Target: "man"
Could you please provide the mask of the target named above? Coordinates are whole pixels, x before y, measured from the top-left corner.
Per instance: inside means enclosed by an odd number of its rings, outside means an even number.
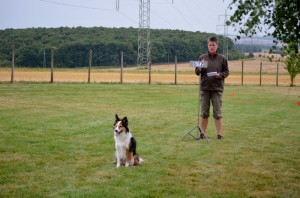
[[[201,75],[201,87],[200,91],[201,99],[200,98],[201,104],[201,118],[200,123],[201,133],[200,138],[203,139],[208,125],[208,119],[210,115],[210,102],[212,103],[213,109],[213,116],[215,120],[215,125],[217,132],[217,139],[223,139],[222,128],[222,110],[221,112],[222,104],[222,100],[224,88],[224,80],[229,74],[228,64],[227,60],[224,56],[217,53],[218,46],[217,37],[210,37],[208,40],[208,54],[204,54],[199,57],[199,61],[207,61],[208,63],[207,68],[195,68],[196,75]]]

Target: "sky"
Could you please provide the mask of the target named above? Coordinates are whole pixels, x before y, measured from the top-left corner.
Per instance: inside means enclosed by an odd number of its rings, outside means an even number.
[[[0,0],[0,31],[9,28],[18,29],[44,27],[48,28],[53,27],[76,27],[80,26],[85,27],[128,27],[139,28],[139,6],[140,0]],[[229,18],[233,11],[227,8],[231,0],[150,0],[150,29],[165,29],[207,32],[209,33],[224,34],[224,21],[226,17]],[[235,34],[233,27],[228,27],[228,34]]]

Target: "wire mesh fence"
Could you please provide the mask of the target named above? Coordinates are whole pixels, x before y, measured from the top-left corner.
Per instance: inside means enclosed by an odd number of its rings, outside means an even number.
[[[189,63],[177,63],[177,58],[176,56],[173,63],[148,65],[144,67],[130,66],[123,63],[123,52],[121,52],[119,63],[112,66],[105,66],[93,65],[92,60],[92,52],[91,50],[85,67],[61,68],[57,64],[52,56],[50,58],[50,64],[36,67],[24,67],[16,65],[15,64],[14,52],[12,52],[12,60],[11,65],[3,66],[0,67],[0,82],[60,82],[93,83],[138,83],[161,84],[198,84],[198,76],[195,75],[193,67],[190,67]],[[264,58],[256,58],[249,60],[229,61],[229,65],[230,75],[225,81],[226,84],[237,85],[265,85],[286,86],[290,84],[290,77],[286,69],[284,69],[284,65],[282,61],[272,62],[268,58]],[[299,76],[297,76],[295,80],[295,84],[300,81]]]
[[[88,68],[73,69],[55,68],[54,67],[52,77],[54,83],[64,82],[73,83],[71,82],[82,83],[137,83],[162,84],[198,84],[198,77],[194,73],[194,68],[190,68],[189,63],[182,63],[177,65],[177,73],[173,65],[155,65],[151,66],[151,71],[147,68],[141,70],[136,67],[132,67],[124,68],[122,72],[118,67],[107,69],[91,68],[90,74]],[[242,71],[242,62],[239,70],[231,70],[229,63],[230,74],[225,81],[226,84],[235,85],[265,85],[288,86],[290,82],[290,77],[286,71],[279,71],[283,69],[283,65],[278,65],[278,73],[277,70],[277,64],[266,66],[256,68],[247,69],[247,64],[251,64],[244,61],[244,71]],[[12,69],[8,67],[0,67],[0,82],[51,82],[51,68],[27,68],[14,66],[13,77],[12,76]],[[299,76],[297,76],[295,82],[296,86],[300,81]],[[269,72],[275,68],[276,72]],[[148,82],[151,77],[151,83]]]

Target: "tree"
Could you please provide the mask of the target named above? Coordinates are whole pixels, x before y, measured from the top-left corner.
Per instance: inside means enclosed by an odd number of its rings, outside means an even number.
[[[300,16],[300,0],[233,0],[231,4],[229,5],[230,9],[237,8],[234,13],[230,18],[230,21],[227,22],[228,26],[230,24],[236,28],[240,34],[243,34],[247,36],[251,36],[256,34],[259,32],[264,32],[266,36],[272,36],[279,41],[282,41],[283,43],[291,45],[289,49],[285,50],[291,50],[298,54],[298,49],[300,41],[300,24],[299,20]]]
[[[300,53],[296,54],[291,54],[290,57],[289,55],[285,61],[284,61],[286,66],[284,67],[286,68],[290,75],[291,84],[290,85],[291,87],[294,86],[294,81],[297,74],[300,73]]]
[[[89,59],[89,49],[93,50],[92,64],[96,66],[116,66],[120,64],[119,59],[120,51],[124,51],[124,66],[135,65],[137,57],[137,34],[138,30],[135,28],[114,28],[94,27],[90,28],[76,27],[71,28],[67,27],[62,27],[58,28],[42,28],[12,29],[0,30],[0,66],[8,66],[11,61],[11,46],[15,45],[16,65],[21,66],[27,66],[34,67],[43,65],[43,51],[50,52],[46,53],[47,63],[50,63],[50,53],[51,48],[55,47],[55,65],[58,67],[84,67],[88,65]],[[193,60],[198,58],[199,54],[206,53],[207,38],[213,34],[209,33],[194,32],[178,30],[169,30],[151,29],[152,63],[161,63],[174,60],[175,53],[178,57],[177,62]],[[233,42],[230,38],[228,42],[228,50],[237,53],[233,48]],[[224,36],[218,36],[218,40],[224,40]],[[222,46],[220,46],[220,53],[222,53]]]
[[[283,52],[288,54],[289,57],[285,63],[287,68],[296,67],[292,70],[287,69],[290,75],[292,80],[294,75],[295,75],[294,71],[300,73],[299,68],[298,70],[296,64],[292,64],[292,62],[297,62],[299,65],[299,51],[298,51],[300,44],[300,1],[298,0],[232,0],[231,4],[229,5],[230,9],[237,8],[234,13],[230,18],[230,21],[227,22],[228,26],[230,24],[234,26],[239,33],[248,36],[252,36],[260,32],[264,32],[266,36],[273,36],[276,40],[273,42],[277,44],[280,40],[283,44]],[[293,80],[290,84],[293,85]],[[239,35],[237,38],[239,39]],[[293,71],[292,73],[289,71]]]

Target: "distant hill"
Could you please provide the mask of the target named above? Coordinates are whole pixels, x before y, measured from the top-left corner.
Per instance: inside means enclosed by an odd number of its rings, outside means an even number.
[[[272,37],[268,37],[258,36],[248,37],[242,36],[240,39],[235,41],[235,44],[245,44],[262,45],[274,45],[273,41],[276,40]],[[229,39],[230,38],[233,40],[235,40],[236,36],[237,35],[229,35]]]
[[[245,53],[254,52],[269,51],[275,45],[273,42],[275,39],[272,37],[264,37],[260,36],[248,37],[242,37],[238,40],[234,39],[237,37],[235,35],[231,35],[229,36],[234,42],[234,49],[238,50]],[[276,48],[279,52],[281,48],[281,45],[277,43]]]

